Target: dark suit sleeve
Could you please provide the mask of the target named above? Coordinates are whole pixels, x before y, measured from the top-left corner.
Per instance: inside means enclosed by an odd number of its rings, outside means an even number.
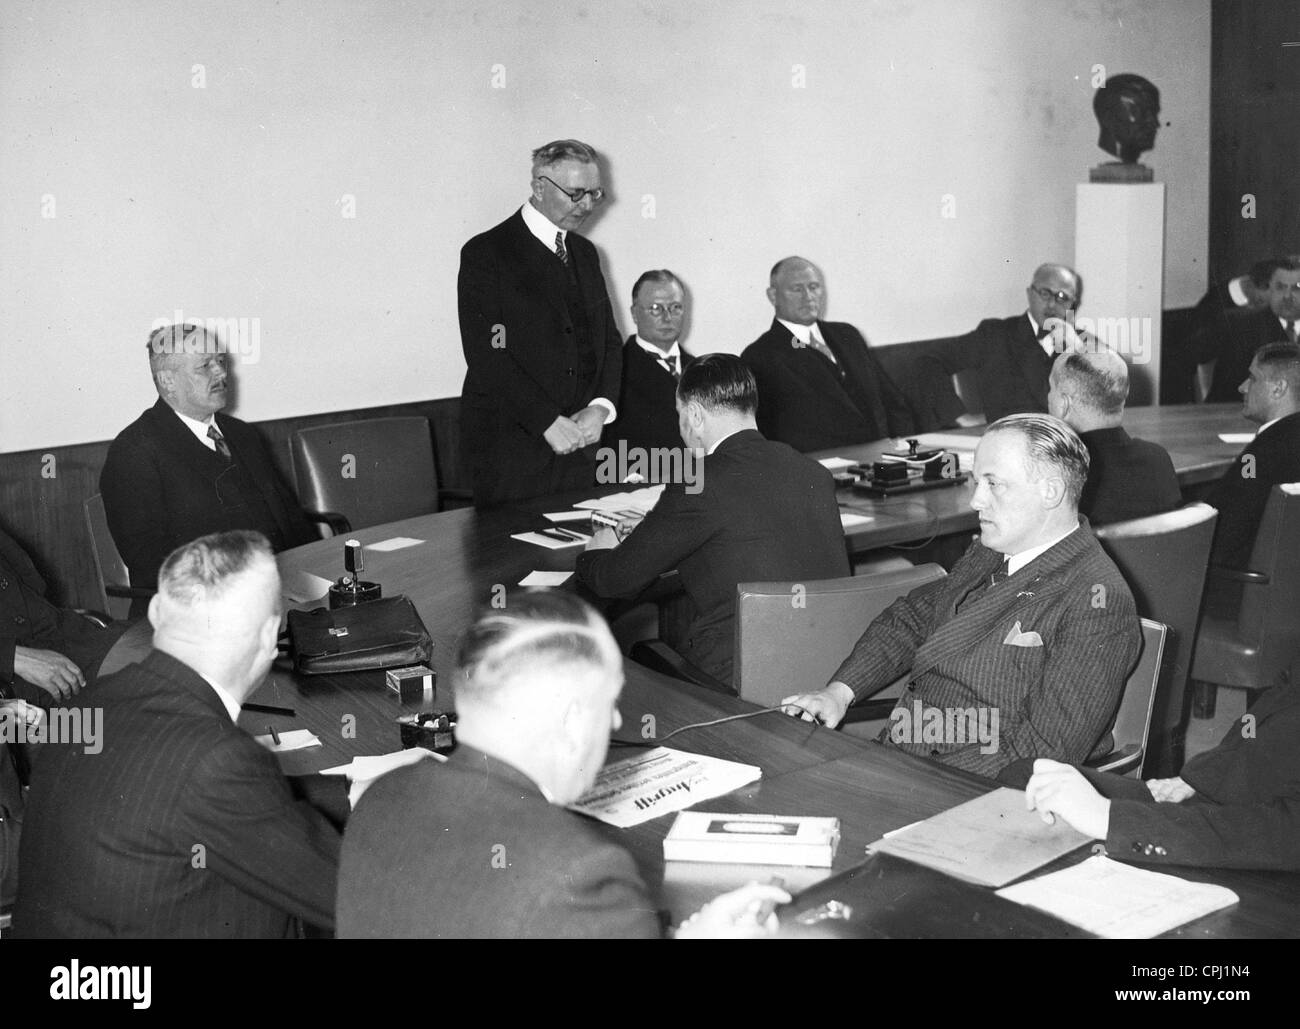
[[[1112,858],[1144,864],[1205,866],[1210,867],[1300,870],[1300,797],[1287,797],[1255,805],[1218,805],[1192,800],[1177,804],[1122,800],[1112,800],[1106,846]]]
[[[221,876],[242,891],[323,929],[333,929],[340,838],[324,817],[304,801],[293,801],[288,782],[282,777],[274,758],[245,738],[228,737],[213,747],[196,767],[191,790],[180,816],[180,831],[205,848],[208,872]]]
[[[1272,486],[1275,481],[1260,464],[1259,458],[1248,448],[1232,464],[1207,498],[1206,502],[1219,511],[1212,548],[1212,562],[1239,569],[1248,568],[1255,539]]]
[[[902,391],[867,347],[865,340],[862,340],[864,351],[871,368],[871,373],[878,385],[889,434],[896,437],[909,435],[917,431],[913,412]]]
[[[601,290],[604,300],[602,305],[604,328],[603,353],[599,378],[595,386],[593,398],[600,397],[608,400],[611,404],[618,405],[624,358],[623,343],[615,321],[607,286],[600,268],[599,255],[589,241],[585,241],[591,250],[591,264],[597,280],[601,283]],[[602,346],[601,340],[595,340],[595,346]]]
[[[535,924],[545,927],[546,935],[561,938],[658,938],[661,934],[656,910],[627,852],[613,845],[598,845],[586,850],[578,860],[555,872],[559,882],[538,888],[536,895],[543,908],[535,913]]]
[[[941,579],[920,587],[895,601],[870,624],[849,655],[832,677],[832,681],[841,681],[853,690],[856,702],[885,687],[910,669],[917,650],[933,631],[938,605],[947,580]]]
[[[515,358],[510,345],[511,334],[526,334],[531,327],[509,317],[502,300],[503,283],[499,258],[485,241],[474,239],[462,249],[458,285],[459,320],[464,357],[472,372],[467,380],[497,398],[509,398],[509,407],[516,421],[539,438],[563,412]],[[603,394],[613,401],[617,396],[620,360],[614,363],[611,392]],[[614,346],[620,345],[615,333]],[[607,386],[603,375],[600,386]]]
[[[151,449],[135,441],[119,437],[110,447],[100,479],[100,487],[110,532],[130,575],[131,584],[137,587],[156,588],[158,568],[179,542],[168,529],[168,516],[142,498],[162,498],[165,494],[162,476]]]
[[[699,549],[712,532],[713,522],[703,504],[685,492],[680,484],[670,484],[656,505],[636,529],[618,546],[611,549],[586,551],[578,556],[576,567],[579,580],[600,597],[623,597],[634,596],[664,573],[674,570],[681,560]]]

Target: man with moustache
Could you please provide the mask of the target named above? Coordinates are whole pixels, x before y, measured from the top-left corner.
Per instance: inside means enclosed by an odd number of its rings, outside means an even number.
[[[590,486],[595,480],[595,446],[606,422],[614,420],[622,365],[622,348],[595,246],[576,232],[606,197],[594,148],[570,138],[546,144],[533,152],[531,195],[524,205],[502,223],[468,241],[462,249],[458,286],[460,332],[467,369],[461,397],[462,461],[471,478],[475,504],[479,507]]]
[[[135,587],[154,589],[160,564],[175,547],[208,533],[247,528],[264,534],[276,552],[317,539],[294,496],[273,465],[263,439],[249,424],[222,412],[227,403],[230,381],[226,348],[216,335],[200,325],[185,323],[158,328],[151,333],[147,344],[150,368],[159,400],[116,437],[109,449],[99,481],[109,528]],[[144,615],[149,601],[138,599],[132,602],[131,617]]]
[[[757,425],[765,437],[807,452],[907,435],[915,430],[913,415],[903,394],[871,353],[862,334],[851,324],[821,321],[826,295],[821,272],[810,262],[798,256],[782,259],[772,269],[766,294],[776,313],[770,329],[744,350],[742,357],[757,381],[759,396]]]
[[[1048,263],[1038,266],[1026,291],[1028,306],[1025,313],[1004,319],[985,319],[972,331],[918,360],[918,374],[928,372],[927,378],[938,381],[967,370],[974,370],[985,419],[989,424],[1009,414],[1024,412],[1046,413],[1050,371],[1058,350],[1052,319],[1070,324],[1081,300],[1082,283],[1078,274],[1066,265]],[[963,412],[950,388],[932,402],[942,421],[958,421]]]
[[[1275,260],[1266,292],[1266,306],[1246,308],[1225,313],[1220,325],[1203,332],[1192,345],[1198,364],[1214,363],[1213,379],[1205,399],[1209,402],[1230,402],[1236,399],[1242,382],[1247,378],[1253,357],[1262,345],[1272,342],[1297,343],[1300,339],[1300,257],[1282,257]]]

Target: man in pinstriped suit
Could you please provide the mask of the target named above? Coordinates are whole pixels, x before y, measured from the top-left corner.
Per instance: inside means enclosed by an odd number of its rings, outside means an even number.
[[[274,938],[290,934],[293,916],[325,929],[333,929],[339,835],[326,819],[304,801],[295,801],[275,758],[235,724],[242,703],[263,680],[274,657],[280,619],[279,578],[267,539],[256,532],[238,531],[201,537],[173,552],[159,572],[159,592],[150,601],[154,648],[143,661],[104,678],[94,688],[94,703],[103,713],[98,750],[67,743],[47,743],[35,765],[20,850],[20,874],[14,931],[23,937]]]
[[[923,586],[895,602],[871,624],[825,689],[786,698],[787,712],[836,726],[850,706],[907,673],[910,679],[879,741],[990,777],[1020,758],[1043,757],[1082,763],[1108,734],[1126,677],[1139,654],[1140,630],[1133,598],[1119,572],[1100,547],[1076,507],[1088,468],[1088,450],[1066,423],[1049,415],[1017,414],[990,425],[974,456],[976,485],[970,504],[980,515],[980,535],[945,579]]]

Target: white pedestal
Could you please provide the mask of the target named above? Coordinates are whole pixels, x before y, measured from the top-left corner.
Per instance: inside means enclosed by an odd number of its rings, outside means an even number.
[[[1075,268],[1083,278],[1084,288],[1077,323],[1117,350],[1127,360],[1130,370],[1130,406],[1158,404],[1163,282],[1165,185],[1161,183],[1089,183],[1077,185]]]

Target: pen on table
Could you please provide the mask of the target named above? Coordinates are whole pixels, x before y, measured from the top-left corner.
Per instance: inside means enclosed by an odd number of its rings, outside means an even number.
[[[281,745],[281,739],[273,726],[268,725],[268,730],[272,738],[274,745],[279,746]]]
[[[253,703],[243,703],[242,710],[283,716],[288,717],[296,717],[296,713],[294,709],[269,705],[265,705]]]

